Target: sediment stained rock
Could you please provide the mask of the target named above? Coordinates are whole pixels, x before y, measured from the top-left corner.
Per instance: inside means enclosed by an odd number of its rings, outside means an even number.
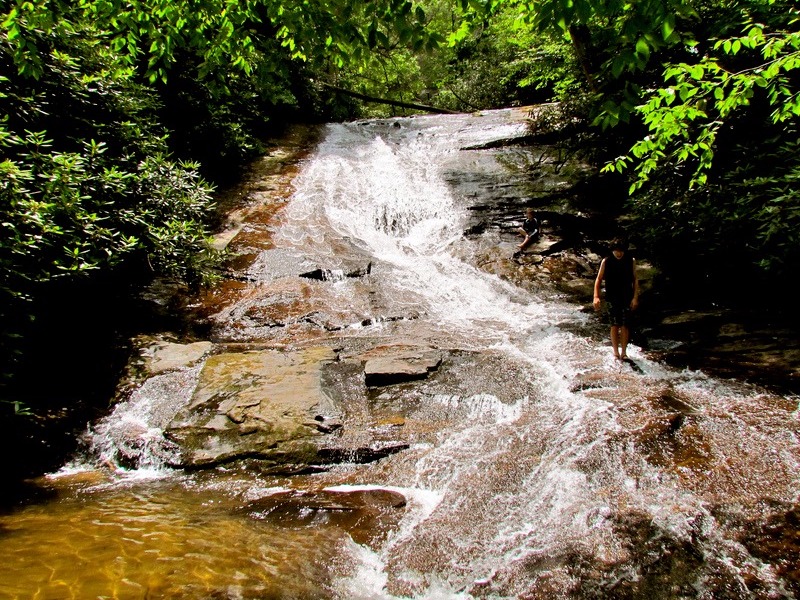
[[[403,509],[407,502],[405,496],[398,492],[385,489],[376,488],[351,490],[331,489],[304,491],[296,490],[274,493],[251,502],[243,509],[253,518],[274,522],[286,527],[306,527],[321,520],[328,524],[334,524],[346,530],[355,542],[368,544],[377,542],[383,539],[388,531],[396,527],[404,513]]]
[[[315,424],[315,416],[334,414],[335,408],[320,384],[322,365],[335,359],[335,353],[328,347],[313,347],[293,352],[266,350],[238,353],[225,353],[212,356],[207,359],[190,404],[177,415],[166,429],[165,435],[181,447],[181,457],[178,466],[185,467],[209,466],[245,457],[272,458],[280,457],[281,461],[304,463],[314,462],[316,455],[315,439],[323,434]]]

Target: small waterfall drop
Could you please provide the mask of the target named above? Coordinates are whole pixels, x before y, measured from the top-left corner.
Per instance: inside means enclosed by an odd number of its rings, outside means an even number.
[[[111,468],[125,470],[142,476],[157,475],[169,469],[169,464],[174,464],[178,449],[173,443],[164,437],[164,431],[179,409],[189,403],[202,367],[198,366],[157,375],[149,379],[131,393],[129,398],[115,406],[111,413],[89,428],[85,436],[88,446],[87,453],[90,460]]]

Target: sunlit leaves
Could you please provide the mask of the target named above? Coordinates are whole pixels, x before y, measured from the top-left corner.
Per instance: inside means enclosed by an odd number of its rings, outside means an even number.
[[[600,3],[589,0],[520,0],[519,4],[522,16],[539,31],[556,30],[566,34],[574,27],[583,25],[595,29],[603,28],[613,30],[619,46],[610,68],[618,77],[623,71],[643,68],[653,53],[666,45],[677,43],[681,40],[677,19],[691,19],[697,15],[690,3],[684,0],[646,0],[639,2],[629,2],[625,0],[609,0]]]
[[[800,90],[797,86],[797,71],[800,66],[800,32],[783,31],[766,34],[762,25],[749,27],[745,35],[719,40],[713,46],[719,56],[706,56],[694,64],[683,63],[669,66],[663,73],[668,86],[654,91],[647,102],[637,108],[649,130],[649,135],[631,148],[631,154],[640,160],[636,166],[637,179],[631,187],[631,192],[640,189],[653,173],[668,160],[678,163],[691,163],[694,174],[691,180],[691,186],[705,185],[708,180],[708,173],[713,163],[715,142],[719,131],[731,116],[750,105],[756,97],[765,98],[774,108],[771,117],[774,123],[786,122],[800,117]],[[724,65],[746,51],[750,66],[735,71]],[[618,170],[628,162],[616,160],[606,166],[606,170]]]
[[[354,3],[343,0],[307,0],[300,5],[287,5],[264,0],[210,0],[200,3],[189,0],[82,0],[74,4],[18,2],[16,6],[2,16],[2,30],[15,47],[15,62],[22,74],[38,77],[41,71],[40,49],[24,34],[28,29],[48,30],[57,25],[81,28],[93,27],[117,54],[119,62],[139,68],[144,65],[144,78],[148,83],[165,82],[181,51],[189,51],[200,58],[198,76],[202,78],[224,78],[231,70],[250,76],[265,63],[277,64],[273,42],[277,40],[287,59],[318,62],[330,62],[342,66],[367,60],[367,49],[386,48],[400,40],[418,50],[433,49],[443,42],[443,37],[426,32],[427,16],[422,7],[407,0],[379,0],[367,3]]]
[[[136,169],[124,171],[104,158],[107,149],[103,143],[90,141],[78,152],[56,152],[43,132],[30,132],[23,138],[6,138],[5,145],[16,147],[15,156],[0,163],[3,181],[0,185],[0,199],[3,205],[1,230],[0,259],[5,275],[5,293],[14,296],[25,295],[30,289],[19,281],[43,282],[75,272],[89,271],[116,265],[133,253],[147,254],[154,268],[180,276],[189,276],[197,253],[207,253],[202,222],[210,204],[209,190],[192,171],[175,165],[161,157],[146,158]],[[182,236],[167,239],[157,232],[175,228],[174,221],[181,221]]]
[[[41,69],[38,79],[16,69],[10,47],[0,47],[0,98],[0,299],[4,307],[36,296],[47,282],[56,279],[83,277],[90,273],[132,263],[147,263],[162,274],[167,273],[188,279],[203,277],[199,267],[202,257],[210,256],[207,245],[202,243],[210,200],[210,188],[195,173],[196,166],[182,167],[167,159],[164,132],[154,126],[151,112],[157,104],[152,93],[130,79],[130,71],[120,68],[91,35],[72,34],[65,39],[38,31],[30,34],[41,54]],[[175,238],[169,244],[173,264],[164,259],[163,241],[151,234],[170,219],[181,219],[194,237]],[[155,170],[169,170],[170,176],[159,181],[167,190],[148,188]],[[8,313],[0,308],[0,321]]]
[[[546,33],[569,41],[578,60],[588,89],[599,98],[603,106],[593,122],[604,129],[632,121],[633,108],[638,102],[637,84],[633,79],[652,66],[661,54],[675,46],[684,46],[694,44],[691,29],[699,16],[689,0],[645,0],[634,2],[626,0],[606,0],[600,3],[589,0],[503,0],[502,4],[516,8],[520,21],[539,33]],[[464,35],[465,24],[455,37]],[[484,7],[484,15],[490,14]]]
[[[661,24],[661,28],[662,38],[664,42],[671,42],[676,41],[676,16],[673,14],[667,14],[664,18]]]

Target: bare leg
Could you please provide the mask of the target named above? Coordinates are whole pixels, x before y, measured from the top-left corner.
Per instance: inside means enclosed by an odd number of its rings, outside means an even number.
[[[532,244],[534,240],[531,236],[526,236],[522,243],[519,244],[516,250],[513,255],[514,258],[519,257],[526,248]]]
[[[611,340],[614,356],[616,359],[620,359],[619,348],[619,334],[620,326],[611,326],[610,334]]]
[[[627,359],[627,355],[626,350],[628,344],[629,338],[629,328],[626,326],[622,326],[620,329],[619,340],[621,348],[621,359]]]
[[[520,252],[524,250],[528,247],[533,243],[534,239],[532,236],[526,236],[526,237],[523,241],[518,247],[518,248]]]
[[[527,239],[527,237],[525,241],[524,239],[523,242],[519,244],[513,254],[513,258],[517,258],[518,257],[523,253],[525,242]]]

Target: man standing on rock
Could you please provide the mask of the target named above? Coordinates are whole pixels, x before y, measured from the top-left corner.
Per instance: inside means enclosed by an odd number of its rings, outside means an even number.
[[[639,285],[636,270],[635,260],[628,252],[628,243],[620,238],[616,238],[610,244],[611,254],[602,260],[594,286],[594,294],[593,305],[595,310],[599,311],[601,304],[600,291],[602,282],[605,281],[605,292],[611,326],[610,335],[615,359],[627,360],[627,348],[630,332],[629,328],[631,311],[635,310],[638,306]]]
[[[525,239],[520,243],[517,250],[511,257],[515,259],[519,257],[525,249],[538,240],[540,232],[540,225],[533,208],[526,208],[526,218],[522,226],[519,230],[520,235],[524,235]]]

